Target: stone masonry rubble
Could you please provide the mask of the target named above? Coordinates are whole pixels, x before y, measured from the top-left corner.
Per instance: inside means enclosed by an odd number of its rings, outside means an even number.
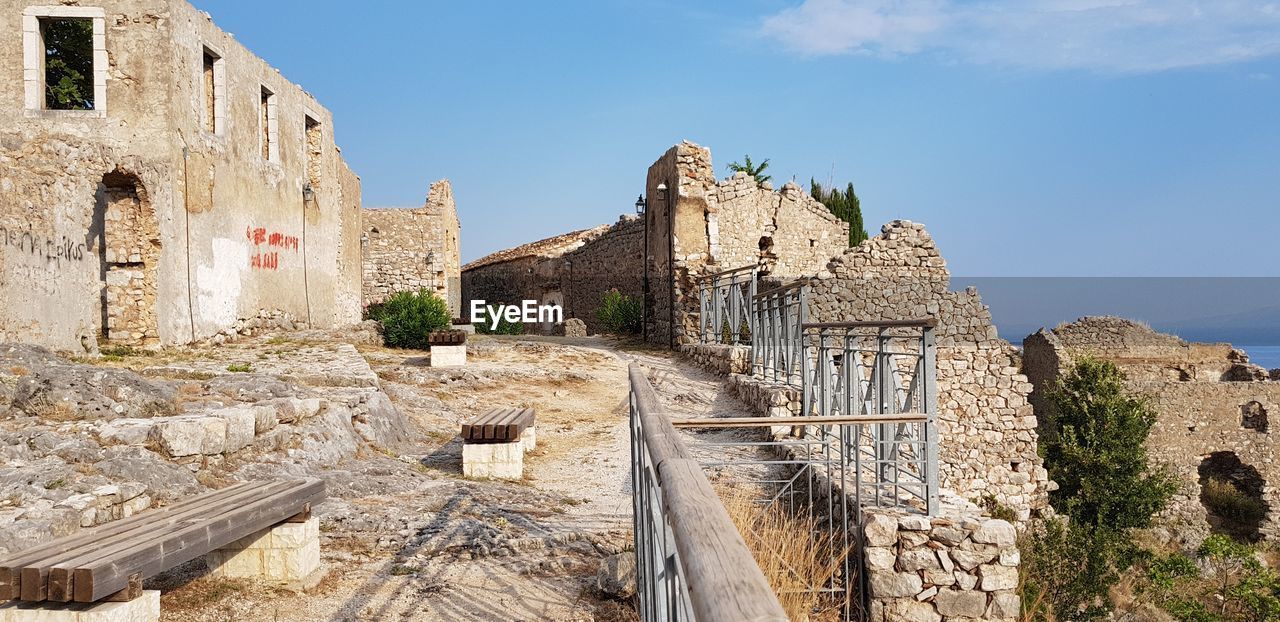
[[[454,317],[462,317],[459,235],[460,226],[451,186],[447,179],[432,183],[424,206],[416,209],[381,208],[363,210],[362,256],[363,260],[363,296],[365,305],[380,303],[396,292],[426,289],[447,301]]]

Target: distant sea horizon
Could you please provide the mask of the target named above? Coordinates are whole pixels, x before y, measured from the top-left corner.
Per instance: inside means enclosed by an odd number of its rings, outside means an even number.
[[[1245,351],[1249,356],[1250,362],[1261,366],[1268,369],[1275,369],[1280,368],[1280,345],[1238,345],[1232,344],[1238,349]]]

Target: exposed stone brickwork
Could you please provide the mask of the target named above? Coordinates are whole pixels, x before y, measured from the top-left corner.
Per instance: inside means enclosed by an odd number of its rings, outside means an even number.
[[[1020,553],[1016,546],[1016,531],[1007,521],[993,519],[944,519],[898,514],[881,510],[864,510],[862,525],[864,540],[863,556],[870,590],[870,622],[932,622],[980,620],[1009,621],[1020,619],[1020,599],[1018,595]]]
[[[363,217],[362,255],[363,259],[363,293],[365,306],[381,302],[396,292],[426,289],[446,300],[454,316],[461,317],[463,310],[461,298],[460,226],[450,182],[442,179],[432,184],[424,206],[417,209],[365,209]]]
[[[1047,505],[1048,476],[1037,453],[1036,420],[1028,398],[1033,385],[1020,372],[1017,350],[998,337],[989,312],[974,288],[961,292],[949,291],[950,275],[945,262],[924,226],[904,220],[887,223],[877,236],[833,259],[810,283],[809,316],[813,322],[866,321],[933,317],[936,321],[939,406],[938,419],[941,485],[970,500],[990,494],[1024,518]]]
[[[32,342],[79,353],[96,351],[99,339],[131,345],[179,344],[207,339],[261,308],[282,309],[321,328],[359,321],[359,265],[345,254],[359,245],[359,181],[348,169],[333,139],[332,116],[319,102],[215,25],[208,16],[183,0],[123,0],[107,3],[70,3],[5,0],[0,1],[0,39],[13,44],[0,49],[0,75],[28,77],[0,80],[0,339]],[[39,19],[28,7],[43,4],[41,11],[69,11],[92,21],[95,34],[95,110],[48,110],[43,99],[42,72],[24,70],[40,60]],[[273,94],[277,131],[264,127],[260,106],[264,86]],[[261,146],[265,130],[276,142],[275,157]],[[218,59],[208,83],[202,70],[209,57]],[[304,136],[305,119],[314,122]]]
[[[684,344],[679,347],[681,355],[704,368],[726,376],[734,374],[749,374],[751,369],[750,347],[716,344]]]
[[[1280,501],[1272,487],[1280,478],[1280,458],[1272,438],[1269,416],[1280,414],[1280,383],[1270,381],[1260,367],[1250,364],[1246,355],[1227,344],[1191,344],[1171,335],[1160,333],[1141,323],[1114,317],[1088,317],[1048,330],[1042,330],[1024,339],[1023,369],[1036,388],[1031,397],[1039,417],[1046,417],[1049,407],[1044,395],[1081,356],[1093,356],[1114,362],[1126,376],[1126,389],[1149,400],[1159,416],[1147,440],[1149,460],[1169,467],[1181,480],[1181,488],[1158,520],[1160,526],[1152,532],[1157,539],[1194,547],[1221,521],[1208,513],[1201,501],[1202,482],[1210,475],[1232,479],[1252,475],[1256,496],[1271,508]],[[1269,539],[1279,535],[1275,510],[1270,508],[1258,527],[1258,535]]]

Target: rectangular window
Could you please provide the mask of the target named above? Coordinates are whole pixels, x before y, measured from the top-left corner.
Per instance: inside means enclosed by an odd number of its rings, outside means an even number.
[[[224,97],[225,86],[224,61],[221,56],[207,47],[203,47],[202,83],[203,87],[203,129],[210,134],[222,134],[224,130],[226,117]]]
[[[313,189],[318,189],[320,182],[322,166],[323,144],[322,124],[307,114],[305,118],[305,141],[307,173],[307,178]]]
[[[72,114],[82,116],[105,116],[108,61],[105,43],[105,11],[98,7],[56,6],[34,6],[25,8],[23,15],[24,108],[33,112],[49,111],[53,114]]]
[[[278,162],[279,155],[278,142],[279,138],[277,116],[276,97],[274,93],[263,85],[261,89],[259,117],[260,121],[260,139],[261,155],[265,161]]]

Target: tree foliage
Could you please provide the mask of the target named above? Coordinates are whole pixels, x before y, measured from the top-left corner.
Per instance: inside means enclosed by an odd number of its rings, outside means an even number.
[[[849,246],[854,247],[869,238],[866,230],[860,205],[860,200],[856,194],[853,184],[849,183],[843,192],[833,188],[827,189],[811,178],[811,196],[826,206],[833,215],[849,224]]]
[[[382,324],[384,344],[389,347],[398,348],[429,349],[429,333],[451,326],[451,316],[447,303],[439,297],[423,288],[416,292],[404,291],[398,292],[379,305],[371,305],[366,314],[369,319],[377,320]]]
[[[1042,425],[1040,449],[1051,479],[1060,487],[1049,497],[1056,509],[1085,525],[1115,530],[1125,530],[1150,526],[1152,516],[1163,508],[1176,489],[1176,480],[1166,469],[1149,467],[1145,442],[1157,415],[1145,399],[1130,395],[1124,390],[1124,375],[1113,363],[1091,358],[1082,359],[1048,396],[1050,408]]]
[[[1072,523],[1060,517],[1040,521],[1029,527],[1019,542],[1022,558],[1020,568],[1025,619],[1031,621],[1071,621],[1078,622],[1102,619],[1110,609],[1107,599],[1108,591],[1120,578],[1116,562],[1117,543],[1115,533]]]
[[[49,109],[62,110],[90,110],[94,108],[94,95],[93,76],[94,60],[92,19],[52,19],[42,21],[42,33],[46,56],[45,63],[46,105]]]
[[[766,159],[755,165],[749,155],[744,155],[743,162],[732,162],[727,165],[727,169],[732,173],[742,172],[754,178],[757,184],[761,184],[772,179],[771,175],[765,175],[764,172],[769,166],[770,160]]]

